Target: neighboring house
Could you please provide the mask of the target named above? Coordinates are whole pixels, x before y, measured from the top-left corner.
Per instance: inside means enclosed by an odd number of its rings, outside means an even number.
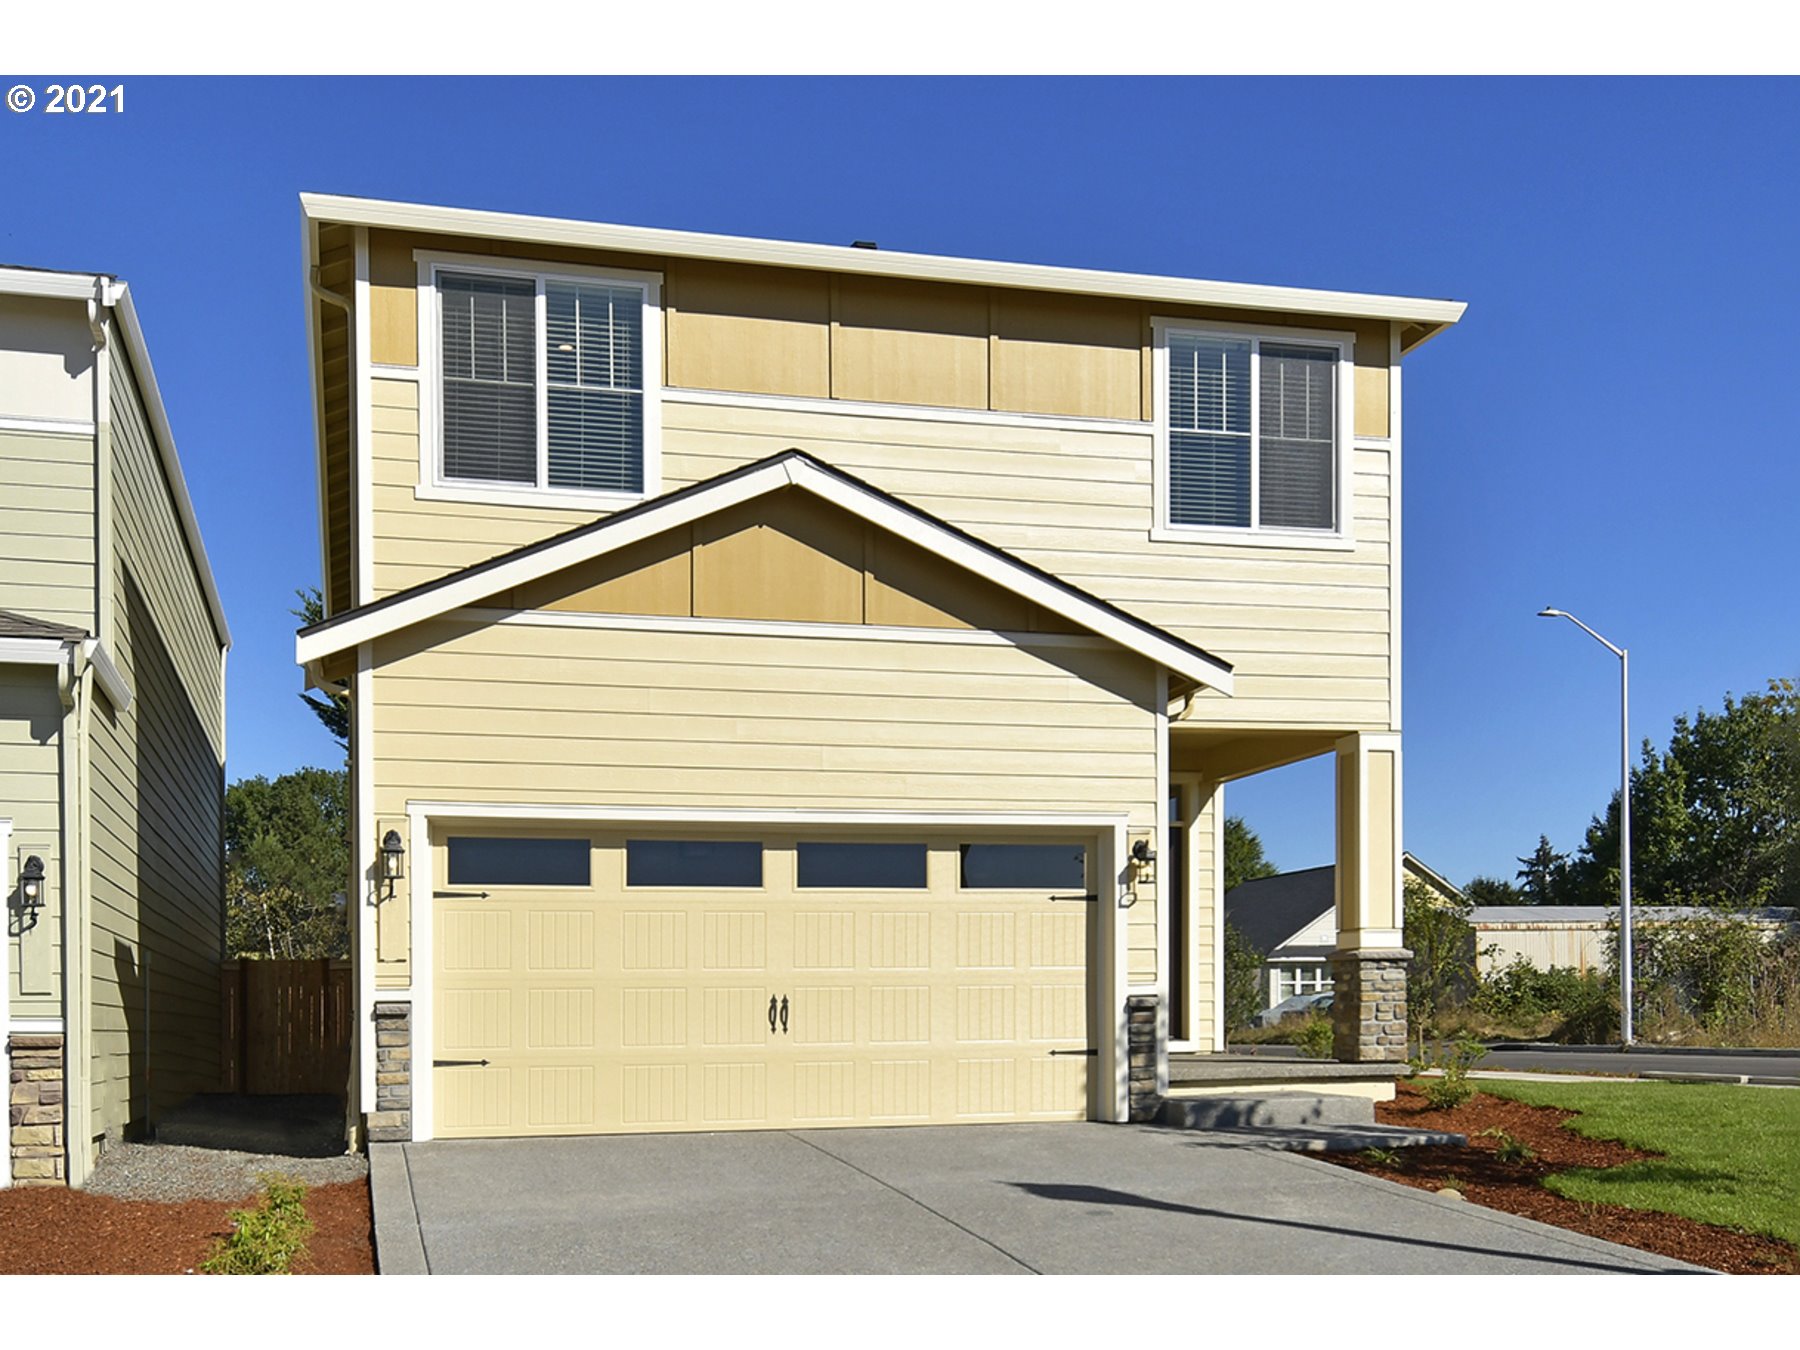
[[[1476,969],[1484,977],[1521,959],[1538,968],[1604,969],[1607,962],[1607,936],[1618,925],[1618,906],[1484,906],[1472,908],[1469,918],[1476,935]],[[1730,917],[1750,921],[1772,936],[1795,923],[1800,912],[1792,908],[1770,907],[1741,911],[1725,911],[1699,906],[1633,905],[1633,931],[1677,919]]]
[[[1331,957],[1337,946],[1336,869],[1332,864],[1239,883],[1224,894],[1225,919],[1265,958],[1262,983],[1263,1007],[1272,1007],[1290,997],[1333,990]],[[1425,884],[1434,894],[1447,898],[1460,898],[1460,891],[1409,853],[1403,855],[1405,877]]]
[[[0,1155],[0,1182],[82,1182],[103,1144],[151,1125],[161,1109],[217,1082],[223,897],[224,662],[229,636],[126,285],[108,276],[0,268],[0,846],[7,921],[0,1015],[11,1073],[9,1146]]]
[[[1153,1101],[1172,1049],[1222,1050],[1220,858],[1226,781],[1317,755],[1337,756],[1340,1055],[1399,1059],[1404,1019],[1375,1005],[1400,951],[1400,366],[1404,355],[1460,318],[1460,303],[1153,277],[686,233],[311,195],[302,198],[326,616],[296,642],[308,679],[351,697],[358,1035],[353,1114],[379,1139],[1075,1118],[1122,1119]]]

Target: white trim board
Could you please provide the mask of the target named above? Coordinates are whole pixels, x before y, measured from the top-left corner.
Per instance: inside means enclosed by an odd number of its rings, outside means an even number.
[[[1096,1012],[1112,1011],[1112,1035],[1106,1035],[1103,1018],[1097,1017],[1089,1036],[1099,1052],[1090,1086],[1089,1110],[1099,1120],[1122,1121],[1128,1119],[1126,1021],[1124,1008],[1127,905],[1121,873],[1127,856],[1128,814],[1099,813],[922,811],[723,808],[698,811],[677,807],[569,806],[412,800],[406,804],[410,853],[411,987],[373,991],[357,1012],[362,1027],[372,1027],[372,1001],[410,1002],[412,1014],[412,1139],[421,1143],[435,1138],[435,1084],[417,1068],[430,1065],[435,1054],[433,824],[438,822],[495,821],[766,826],[820,825],[941,827],[958,826],[980,829],[1078,829],[1095,836],[1099,847],[1093,862],[1096,887],[1109,875],[1115,879],[1110,923],[1100,921],[1090,962]]]
[[[0,431],[47,435],[93,436],[97,425],[91,420],[79,419],[42,418],[21,416],[0,416]]]
[[[1467,304],[1449,300],[1271,286],[964,258],[630,226],[315,193],[300,194],[302,213],[309,220],[506,241],[556,244],[629,253],[756,264],[874,276],[889,276],[1172,303],[1403,321],[1440,329],[1460,321]]]
[[[1096,648],[1110,645],[1107,639],[1091,634],[1041,633],[975,629],[927,628],[843,623],[691,618],[672,616],[588,613],[575,611],[495,609],[467,606],[442,617],[474,624],[499,623],[510,625],[739,636],[779,637],[788,639],[889,641],[967,646],[1010,646],[1022,648]]]
[[[1228,695],[1233,691],[1230,665],[1096,600],[1077,594],[1041,573],[792,450],[541,545],[383,601],[365,611],[343,616],[297,635],[296,660],[302,666],[491,597],[495,594],[784,488],[797,487],[905,539],[1187,679]]]

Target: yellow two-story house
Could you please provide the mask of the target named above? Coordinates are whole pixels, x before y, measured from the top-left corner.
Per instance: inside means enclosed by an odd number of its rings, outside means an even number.
[[[1405,1026],[1401,994],[1400,458],[1402,358],[1461,317],[1461,303],[1030,266],[308,195],[302,202],[327,617],[296,640],[310,683],[348,692],[353,710],[354,937],[360,1015],[352,1109],[374,1139],[1133,1117],[1151,1110],[1173,1051],[1221,1050],[1223,785],[1313,755],[1337,757],[1338,1057],[1399,1059]]]

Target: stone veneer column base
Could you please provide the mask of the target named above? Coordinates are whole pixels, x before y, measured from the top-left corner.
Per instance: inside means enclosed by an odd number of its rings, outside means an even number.
[[[1333,974],[1333,1058],[1340,1062],[1403,1062],[1407,1054],[1407,1009],[1406,976],[1412,953],[1401,948],[1337,950],[1329,958]]]
[[[1158,1037],[1160,998],[1153,994],[1128,995],[1126,1002],[1128,1055],[1128,1119],[1135,1124],[1156,1120],[1162,1099],[1157,1087]]]
[[[375,1004],[372,1011],[376,1030],[376,1109],[367,1114],[368,1139],[371,1143],[408,1142],[412,1139],[412,1057],[410,1003],[389,1002]]]
[[[12,1184],[19,1186],[67,1185],[64,1101],[64,1036],[60,1034],[15,1034],[6,1042],[10,1065],[9,1138]]]

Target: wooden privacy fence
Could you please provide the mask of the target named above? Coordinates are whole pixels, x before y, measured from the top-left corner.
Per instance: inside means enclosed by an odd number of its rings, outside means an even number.
[[[225,1091],[253,1095],[345,1093],[349,1070],[353,1021],[350,962],[319,960],[232,960],[221,963],[223,1030],[222,1086]]]

